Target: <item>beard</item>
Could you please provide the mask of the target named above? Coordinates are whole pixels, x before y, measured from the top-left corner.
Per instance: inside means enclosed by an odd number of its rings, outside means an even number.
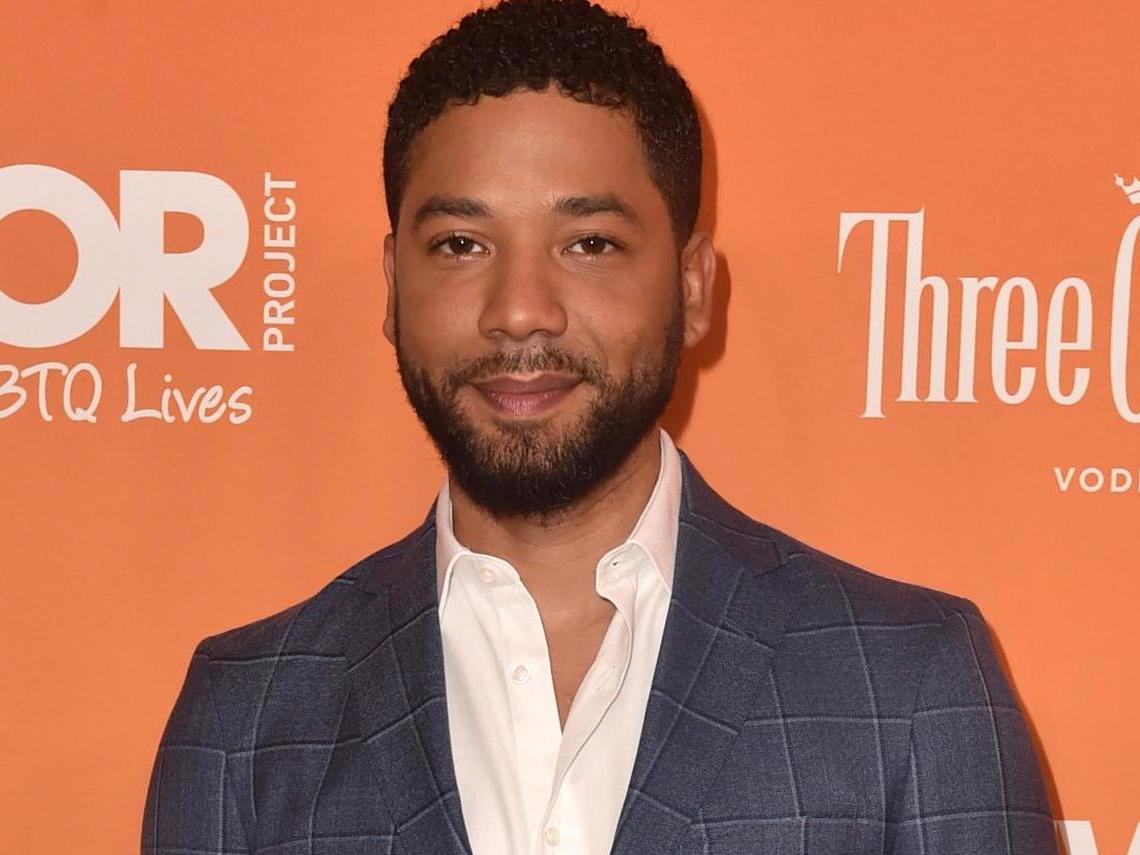
[[[672,314],[663,332],[661,348],[655,358],[640,361],[625,379],[614,378],[593,358],[575,355],[552,344],[520,351],[496,351],[451,367],[437,382],[408,356],[400,344],[398,310],[395,321],[398,368],[407,398],[437,448],[452,477],[473,501],[497,517],[549,517],[570,507],[615,474],[656,423],[669,402],[675,384],[683,342],[684,322],[681,289],[678,283]],[[537,420],[516,422],[496,419],[490,432],[481,432],[467,415],[458,397],[461,389],[472,380],[497,374],[555,370],[576,376],[596,392],[586,411],[561,433],[551,425]]]

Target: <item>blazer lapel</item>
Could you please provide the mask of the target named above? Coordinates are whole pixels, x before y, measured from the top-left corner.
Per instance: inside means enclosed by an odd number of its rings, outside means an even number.
[[[395,851],[416,855],[427,852],[454,855],[471,852],[463,822],[449,739],[441,636],[437,608],[434,509],[422,527],[402,542],[377,556],[374,565],[366,569],[359,584],[372,596],[360,616],[360,627],[350,641],[347,653],[350,710],[357,716],[362,749],[396,827]]]
[[[706,485],[683,454],[683,485],[673,591],[630,785],[621,814],[612,851],[615,855],[675,852],[677,836],[695,819],[709,787],[726,758],[770,666],[771,654],[783,635],[788,615],[773,574],[766,573],[781,563],[772,542],[741,533],[745,520]]]

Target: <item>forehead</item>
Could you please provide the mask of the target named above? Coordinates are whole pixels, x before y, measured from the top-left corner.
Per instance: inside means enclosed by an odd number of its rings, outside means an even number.
[[[520,91],[501,97],[482,97],[475,104],[450,106],[417,137],[410,150],[406,189],[400,208],[404,212],[429,195],[476,196],[489,202],[492,208],[547,203],[563,195],[612,193],[647,211],[668,217],[665,203],[649,175],[637,127],[626,112],[576,101],[552,88],[540,92]]]

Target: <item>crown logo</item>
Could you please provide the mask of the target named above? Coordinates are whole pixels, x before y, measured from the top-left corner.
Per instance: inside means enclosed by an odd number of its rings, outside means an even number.
[[[1132,182],[1126,185],[1123,177],[1119,175],[1115,175],[1115,184],[1120,187],[1127,196],[1130,202],[1135,205],[1140,204],[1140,179],[1133,177]]]

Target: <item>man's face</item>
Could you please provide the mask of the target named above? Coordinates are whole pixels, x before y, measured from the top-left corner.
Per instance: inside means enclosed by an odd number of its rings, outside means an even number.
[[[671,394],[682,345],[695,343],[707,329],[713,257],[707,238],[698,235],[679,253],[665,200],[648,175],[636,127],[626,114],[572,100],[551,88],[450,107],[421,133],[413,145],[397,233],[385,243],[385,269],[389,284],[389,313],[384,330],[396,345],[401,376],[411,403],[440,450],[451,473],[469,496],[494,514],[544,515],[568,506],[615,472],[653,427]]]

